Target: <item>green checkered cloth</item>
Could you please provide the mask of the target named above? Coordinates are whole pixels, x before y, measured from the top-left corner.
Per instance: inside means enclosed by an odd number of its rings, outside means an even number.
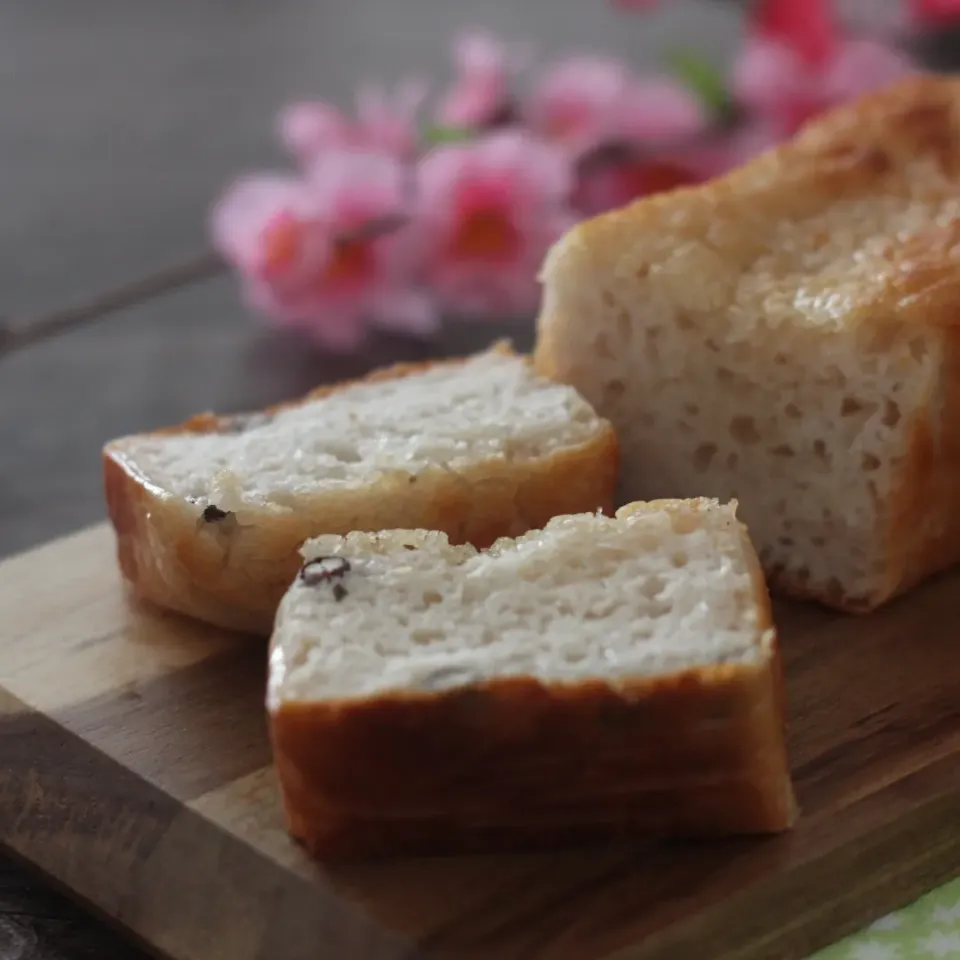
[[[866,929],[817,953],[811,960],[960,960],[960,877],[946,885],[924,896],[912,904],[875,922]]]

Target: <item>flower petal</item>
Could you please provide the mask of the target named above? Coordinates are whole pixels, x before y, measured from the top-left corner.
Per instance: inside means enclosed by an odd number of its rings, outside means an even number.
[[[485,126],[503,109],[510,95],[509,87],[511,75],[516,67],[515,59],[506,46],[485,30],[469,30],[456,37],[454,44],[454,61],[457,73],[456,80],[437,108],[436,116],[439,123],[457,128],[473,129]]]
[[[760,38],[788,47],[808,66],[814,67],[824,65],[835,55],[842,39],[835,21],[830,0],[761,0],[754,5],[750,15],[750,26],[754,34]]]
[[[381,87],[370,85],[362,86],[357,95],[358,140],[369,148],[386,152],[405,159],[416,150],[418,135],[416,115],[427,94],[427,85],[416,81],[407,81],[390,95]]]
[[[534,132],[578,152],[588,150],[610,133],[620,118],[625,99],[633,83],[632,74],[625,64],[613,58],[583,56],[569,58],[552,67],[540,77],[526,104],[525,118]]]
[[[323,347],[337,353],[349,353],[358,349],[366,339],[367,331],[363,319],[354,309],[353,305],[341,305],[321,300],[315,304],[315,310],[308,322],[301,323],[300,328],[312,340]]]
[[[698,135],[708,128],[709,120],[701,104],[685,86],[668,78],[648,78],[639,80],[626,91],[617,125],[621,134],[628,139],[650,144],[680,141]]]
[[[306,174],[318,212],[335,230],[339,228],[352,228],[369,219],[387,217],[401,213],[408,207],[404,166],[394,157],[385,153],[359,149],[327,150],[309,165]]]
[[[440,324],[440,317],[435,304],[425,293],[414,289],[388,288],[371,301],[371,317],[378,327],[387,330],[410,333],[417,335],[428,335],[438,331]]]
[[[354,135],[351,124],[343,114],[331,105],[321,102],[297,102],[283,109],[278,117],[278,128],[279,136],[286,149],[301,161],[307,161],[325,149],[345,146],[352,141]]]
[[[424,220],[421,226],[425,237],[426,277],[443,307],[460,315],[522,313],[535,310],[538,297],[537,270],[548,247],[575,219],[568,205],[573,169],[568,153],[520,129],[497,132],[471,142],[438,149],[420,164]]]
[[[845,42],[839,51],[824,80],[825,95],[831,101],[837,101],[857,96],[886,85],[917,71],[917,67],[903,54],[890,46],[868,39],[856,39]]]
[[[784,44],[750,37],[745,43],[734,65],[732,85],[737,100],[749,109],[765,113],[775,113],[784,102],[791,100],[802,94],[809,82],[803,63],[796,53]]]
[[[960,0],[910,0],[909,5],[911,14],[921,26],[938,28],[951,25],[960,19]]]
[[[498,73],[506,67],[505,49],[502,43],[489,32],[476,28],[472,28],[464,31],[455,38],[453,45],[453,53],[454,61],[458,69],[466,73]]]
[[[264,226],[280,213],[289,213],[305,220],[310,219],[316,211],[316,205],[306,184],[296,178],[264,174],[246,176],[235,181],[214,204],[209,217],[209,225],[212,241],[218,252],[239,269],[253,269],[260,252],[260,241]]]
[[[731,131],[708,138],[694,149],[679,156],[680,162],[696,176],[704,180],[720,175],[742,164],[751,158],[775,146],[783,137],[783,127],[755,116],[746,123],[737,127]]]
[[[471,152],[468,146],[460,144],[453,144],[435,147],[422,156],[416,168],[416,192],[425,215],[434,221],[450,211],[453,197],[468,169],[471,159]]]
[[[486,137],[475,144],[471,159],[473,169],[493,178],[503,190],[512,192],[516,201],[535,200],[536,204],[561,202],[569,193],[572,187],[572,164],[570,156],[560,148],[520,129],[509,129]]]

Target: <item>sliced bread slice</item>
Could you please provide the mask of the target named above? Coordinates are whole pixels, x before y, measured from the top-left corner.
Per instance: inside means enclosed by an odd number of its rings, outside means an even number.
[[[450,544],[444,534],[419,530],[319,537],[304,546],[301,572],[280,605],[272,641],[268,698],[272,744],[291,832],[320,858],[479,850],[651,833],[690,834],[781,831],[791,825],[795,812],[785,747],[780,664],[765,586],[748,536],[735,517],[736,505],[696,500],[630,504],[611,517],[589,514],[554,518],[540,531],[497,542],[487,552]]]
[[[245,417],[199,416],[176,428],[116,440],[105,447],[105,488],[110,517],[117,533],[120,566],[139,597],[227,628],[269,635],[278,601],[300,567],[299,546],[318,534],[405,527],[441,530],[454,542],[486,546],[499,537],[523,532],[560,513],[610,507],[617,476],[617,440],[612,430],[573,389],[547,380],[505,345],[498,346],[465,360],[395,367],[361,380],[315,391],[297,403]]]
[[[543,270],[545,289],[534,361],[543,373],[576,387],[617,429],[622,446],[624,499],[696,496],[737,497],[772,588],[852,611],[869,611],[960,556],[960,80],[926,77],[903,82],[816,119],[793,140],[713,182],[656,196],[576,227],[553,248]]]

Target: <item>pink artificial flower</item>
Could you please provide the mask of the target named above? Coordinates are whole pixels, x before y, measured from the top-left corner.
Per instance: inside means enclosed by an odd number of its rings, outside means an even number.
[[[632,155],[628,152],[621,158],[603,162],[583,171],[578,179],[573,201],[574,206],[583,217],[591,216],[622,207],[641,197],[696,183],[702,179],[692,167],[673,160],[649,157],[639,153]]]
[[[624,140],[646,144],[659,144],[686,139],[703,131],[708,123],[705,114],[696,98],[682,85],[668,78],[636,78],[624,64],[608,58],[580,57],[566,60],[546,72],[527,104],[526,119],[535,132],[576,154],[581,154],[609,141]]]
[[[810,118],[834,105],[894,81],[913,71],[913,66],[905,56],[887,45],[870,39],[848,39],[841,35],[827,0],[764,0],[757,9],[741,55],[735,67],[732,85],[739,102],[783,137],[791,135]]]
[[[950,25],[960,19],[960,0],[909,0],[909,10],[914,20],[923,27],[934,28]]]
[[[703,134],[709,127],[710,120],[701,102],[682,84],[669,78],[641,77],[630,86],[617,126],[617,134],[627,140],[649,145],[672,144],[680,143]]]
[[[782,141],[782,132],[779,127],[757,117],[752,117],[725,130],[720,130],[706,136],[692,148],[680,153],[676,160],[698,181],[709,180],[743,164],[753,157],[775,146]]]
[[[572,169],[564,153],[521,130],[508,130],[488,135],[475,141],[438,147],[422,159],[417,172],[425,235],[427,279],[445,307],[456,313],[524,315],[535,311],[539,298],[538,271],[547,249],[575,220],[567,204],[572,186]]]
[[[375,151],[380,151],[406,159],[412,158],[420,145],[417,115],[427,96],[428,88],[426,83],[413,79],[400,84],[392,97],[381,87],[370,84],[360,89],[357,98],[357,108],[358,146]]]
[[[781,137],[791,136],[808,120],[834,105],[881,87],[913,72],[915,68],[905,56],[884,44],[868,39],[842,40],[825,62],[811,64],[786,45],[756,38],[749,41],[735,68],[733,86],[739,102],[778,131]]]
[[[751,11],[749,25],[752,36],[770,43],[784,45],[793,51],[798,58],[811,67],[827,63],[836,52],[841,41],[837,25],[834,19],[831,0],[759,0]]]
[[[331,105],[317,101],[302,101],[290,105],[282,110],[278,119],[278,130],[281,141],[286,149],[302,163],[307,163],[324,150],[342,148],[352,142],[354,134],[354,125],[341,111]]]
[[[436,112],[436,119],[442,126],[467,130],[481,129],[497,122],[500,117],[509,111],[511,104],[510,82],[513,74],[519,70],[530,54],[521,46],[507,46],[488,33],[476,29],[464,33],[454,41],[453,53],[457,76],[453,86],[441,101]]]
[[[427,94],[426,85],[414,80],[401,83],[391,96],[383,88],[371,85],[363,87],[357,95],[356,118],[349,117],[333,106],[322,102],[306,101],[293,104],[282,111],[279,120],[280,138],[288,150],[303,164],[309,164],[324,151],[332,149],[348,149],[388,153],[405,160],[413,155],[418,145],[417,114]]]
[[[540,79],[526,105],[525,119],[535,133],[575,153],[587,151],[609,137],[619,121],[633,81],[632,74],[625,65],[615,60],[597,57],[576,57],[564,61],[549,69]]]
[[[323,265],[330,252],[330,238],[321,225],[316,199],[305,182],[291,177],[264,174],[244,177],[234,182],[213,207],[210,224],[213,243],[222,256],[249,281],[278,289],[293,289],[307,286]]]
[[[250,177],[235,183],[217,203],[210,218],[214,245],[241,275],[248,301],[284,325],[304,331],[323,346],[338,350],[352,350],[363,340],[366,321],[421,334],[434,330],[437,318],[428,300],[411,286],[418,251],[415,227],[401,227],[411,213],[404,201],[402,165],[389,156],[334,150],[320,157],[303,180],[265,175]]]

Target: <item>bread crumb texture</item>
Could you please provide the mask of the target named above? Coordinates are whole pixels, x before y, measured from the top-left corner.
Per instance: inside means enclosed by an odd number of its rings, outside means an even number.
[[[361,698],[388,691],[432,692],[507,677],[534,677],[543,683],[576,684],[594,678],[613,684],[705,665],[757,663],[769,655],[774,636],[767,617],[764,585],[753,576],[756,559],[731,504],[666,502],[622,507],[615,518],[592,514],[556,517],[543,528],[515,539],[502,539],[485,551],[450,545],[445,534],[423,531],[394,531],[317,537],[303,547],[304,569],[282,602],[273,643],[269,699],[273,708],[284,702]]]
[[[538,369],[577,388],[618,429],[623,461],[622,495],[625,499],[704,496],[740,499],[741,513],[773,584],[850,608],[871,607],[949,558],[943,542],[960,535],[960,443],[956,323],[960,317],[960,82],[921,77],[836,110],[803,130],[795,140],[706,185],[656,196],[578,226],[553,248],[543,270],[545,289],[536,353]]]
[[[414,476],[427,468],[445,466],[453,470],[495,457],[518,462],[593,440],[604,426],[590,407],[573,389],[538,376],[523,358],[495,348],[459,363],[436,365],[399,378],[361,381],[278,410],[273,416],[254,419],[248,428],[223,432],[147,434],[123,440],[125,457],[159,490],[231,511],[247,506],[295,509],[302,496],[362,490],[400,471]]]

